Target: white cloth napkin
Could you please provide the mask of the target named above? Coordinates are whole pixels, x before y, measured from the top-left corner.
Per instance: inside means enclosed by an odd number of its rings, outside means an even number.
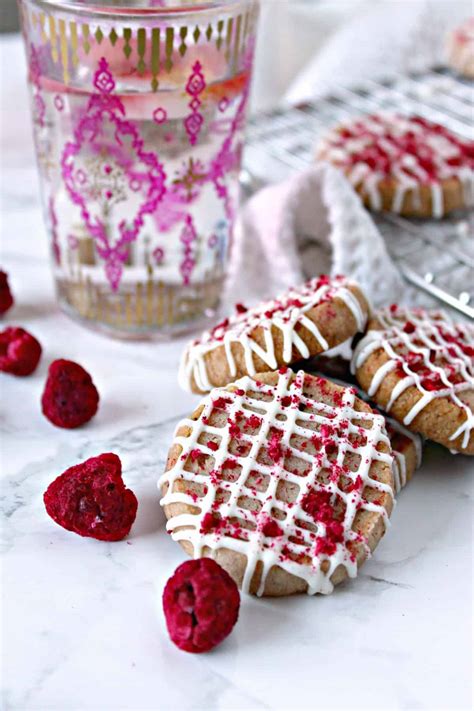
[[[288,179],[282,183],[265,188],[252,197],[245,206],[237,225],[230,275],[226,297],[231,304],[240,301],[250,303],[274,296],[289,286],[297,285],[310,277],[324,273],[332,275],[343,274],[356,280],[362,287],[374,306],[400,300],[404,288],[401,276],[388,255],[383,239],[359,198],[343,175],[330,165],[321,163]]]

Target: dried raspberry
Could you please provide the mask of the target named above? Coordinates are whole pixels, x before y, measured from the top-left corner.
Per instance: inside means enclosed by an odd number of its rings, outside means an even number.
[[[4,271],[0,270],[0,315],[3,314],[11,308],[14,302],[14,301],[8,282],[8,275]]]
[[[251,428],[256,429],[260,427],[262,423],[262,419],[256,415],[254,414],[248,418],[246,425],[247,426]]]
[[[202,533],[208,533],[214,529],[218,529],[221,525],[222,521],[218,516],[213,513],[206,513],[203,517],[201,524],[200,531]]]
[[[415,323],[414,325],[411,321],[407,321],[404,325],[403,327],[403,331],[408,334],[411,334],[415,332],[416,328]]]
[[[163,607],[169,634],[171,639],[177,647],[184,651],[198,653],[209,651],[224,640],[232,630],[238,618],[240,602],[240,595],[236,584],[226,571],[221,568],[213,559],[203,558],[185,562],[177,568],[173,576],[168,581],[163,592]]]
[[[9,327],[0,333],[0,371],[7,372],[19,376],[26,376],[31,374],[36,368],[40,359],[42,351],[41,345],[32,335],[22,328],[16,327]]]
[[[261,530],[264,536],[269,537],[278,537],[284,534],[282,530],[276,521],[272,519],[268,519],[263,525]]]
[[[238,467],[239,466],[237,462],[237,461],[230,459],[226,459],[223,464],[223,468],[232,469],[234,469]]]
[[[267,447],[267,451],[268,455],[273,462],[277,464],[282,458],[284,454],[283,449],[281,445],[281,441],[283,434],[283,432],[276,430],[271,433]]]
[[[357,475],[356,479],[351,481],[346,485],[344,489],[343,489],[345,493],[350,493],[353,491],[358,491],[362,490],[363,486],[363,481],[360,475]]]
[[[99,400],[99,395],[90,375],[78,363],[61,359],[55,361],[51,364],[42,398],[42,412],[56,426],[70,429],[75,428],[89,421],[97,412]]]
[[[133,492],[125,487],[121,473],[121,462],[118,456],[112,453],[107,453],[89,459],[82,463],[68,469],[50,484],[44,495],[44,501],[47,512],[55,522],[64,528],[80,535],[106,541],[119,541],[129,533],[136,516],[138,502]]]
[[[227,405],[228,405],[232,404],[232,400],[233,399],[220,396],[214,400],[213,401],[213,406],[217,409],[227,410],[226,409]]]

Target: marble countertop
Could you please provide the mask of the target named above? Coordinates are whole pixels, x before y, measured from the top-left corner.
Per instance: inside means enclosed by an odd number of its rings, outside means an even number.
[[[239,622],[230,638],[210,654],[195,656],[179,652],[168,639],[161,610],[162,585],[185,556],[166,534],[156,484],[177,419],[196,402],[176,385],[176,362],[183,343],[147,344],[117,343],[85,331],[58,312],[55,303],[38,197],[20,45],[16,37],[0,42],[0,63],[13,69],[2,83],[1,192],[1,264],[10,273],[17,304],[4,321],[28,327],[44,345],[44,356],[36,373],[30,378],[1,377],[1,411],[0,415],[3,522],[2,608],[3,708],[24,711],[142,711],[256,709],[465,709],[471,704],[472,574],[472,462],[434,446],[427,447],[423,468],[399,498],[389,532],[359,576],[327,596],[271,600],[243,599]],[[67,467],[105,451],[115,451],[122,459],[125,479],[139,498],[138,516],[129,539],[111,544],[79,538],[55,525],[45,514],[41,496],[48,483]],[[92,372],[103,402],[95,420],[77,432],[54,429],[40,414],[39,400],[49,362],[58,356],[78,360]]]

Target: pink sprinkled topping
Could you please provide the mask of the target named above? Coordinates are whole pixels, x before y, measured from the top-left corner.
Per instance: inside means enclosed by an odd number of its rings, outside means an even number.
[[[302,359],[310,356],[309,346],[301,337],[295,338],[295,330],[300,326],[310,333],[320,345],[321,350],[326,350],[330,347],[318,329],[313,309],[325,304],[324,317],[330,321],[337,312],[331,308],[331,302],[337,298],[342,301],[352,314],[359,330],[365,326],[366,314],[350,287],[351,283],[343,277],[330,278],[324,275],[310,280],[298,287],[292,288],[272,300],[248,309],[241,304],[237,304],[235,313],[222,321],[189,345],[183,357],[180,369],[180,383],[187,389],[194,383],[202,391],[209,391],[211,387],[204,356],[218,348],[224,348],[230,374],[236,376],[237,370],[233,345],[243,349],[245,368],[249,375],[256,375],[255,354],[260,358],[259,367],[262,371],[261,360],[266,364],[264,370],[276,371],[280,365],[292,362],[295,358],[295,350]],[[275,345],[275,334],[279,331],[283,340],[282,354],[278,363]],[[264,348],[256,335],[264,330],[265,342]]]
[[[269,518],[262,526],[262,532],[264,536],[272,538],[274,537],[278,537],[283,535],[283,531],[275,520]]]
[[[461,424],[457,423],[450,439],[455,440],[462,435],[462,448],[467,447],[474,424],[474,414],[471,407],[460,396],[463,392],[474,390],[474,327],[469,324],[455,324],[441,312],[427,312],[420,309],[409,310],[392,306],[377,313],[377,319],[383,328],[379,330],[370,330],[357,346],[353,361],[353,371],[357,370],[377,347],[384,350],[391,364],[391,370],[401,380],[384,409],[390,411],[396,399],[402,395],[408,387],[416,387],[422,395],[422,399],[416,402],[405,417],[404,424],[409,425],[417,414],[436,397],[447,397],[464,412],[465,418]],[[371,385],[368,391],[369,396],[375,395],[380,383],[380,369],[373,376]]]
[[[474,142],[461,139],[443,126],[418,116],[408,116],[385,114],[378,114],[359,118],[330,133],[323,148],[330,151],[331,158],[343,168],[353,168],[364,165],[368,171],[376,173],[383,177],[391,177],[398,179],[403,175],[410,177],[421,183],[428,183],[457,175],[457,169],[462,166],[474,168]]]

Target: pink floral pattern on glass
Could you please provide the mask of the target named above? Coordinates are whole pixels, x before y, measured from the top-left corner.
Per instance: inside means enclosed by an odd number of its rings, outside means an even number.
[[[180,237],[180,240],[184,246],[184,254],[183,259],[180,265],[180,270],[183,280],[183,284],[188,285],[190,282],[192,273],[196,263],[193,254],[193,245],[197,239],[197,234],[191,214],[187,214],[185,220],[185,224]]]
[[[186,91],[192,98],[189,104],[191,112],[184,121],[184,125],[191,145],[195,145],[204,122],[204,118],[200,110],[202,102],[199,96],[206,88],[206,84],[201,63],[197,60],[193,65],[191,74],[186,85]]]
[[[162,247],[158,246],[153,250],[152,255],[155,262],[157,266],[160,266],[163,262],[165,258],[165,251]]]
[[[212,185],[224,208],[226,231],[231,232],[236,209],[228,185],[228,177],[236,171],[240,162],[242,147],[241,133],[248,96],[248,80],[245,85],[233,118],[224,118],[214,123],[222,125],[222,143],[208,163],[193,157],[188,158],[172,177],[166,175],[161,162],[155,152],[146,149],[136,122],[127,119],[125,105],[115,91],[116,84],[106,59],[102,57],[93,78],[94,91],[74,128],[74,140],[65,144],[61,159],[62,177],[70,198],[79,208],[82,219],[95,244],[97,255],[103,260],[107,279],[113,290],[118,290],[131,245],[141,232],[147,213],[153,218],[158,232],[165,233],[183,222],[180,238],[183,254],[179,269],[184,286],[189,284],[196,264],[195,243],[198,238],[195,223],[189,207],[197,201],[206,185]],[[204,119],[200,111],[202,104],[200,96],[207,86],[201,62],[195,62],[185,90],[193,98],[189,103],[192,112],[183,122],[189,142],[193,145],[197,142]],[[114,207],[127,201],[127,189],[143,199],[135,215],[121,220],[116,228],[111,230],[109,218]],[[153,112],[153,121],[160,125],[169,121],[166,110],[159,105]],[[214,251],[220,240],[212,232],[205,244]],[[158,246],[152,254],[156,264],[163,262],[162,248]],[[231,104],[226,96],[217,103],[222,112]],[[225,258],[225,250],[219,248],[215,256]],[[166,130],[166,135],[174,140],[174,133]],[[103,155],[108,156],[109,160],[104,166]],[[112,234],[119,234],[114,241]]]
[[[120,283],[124,264],[128,257],[130,244],[135,241],[143,225],[145,215],[155,212],[166,191],[165,183],[166,177],[163,167],[155,154],[144,149],[144,143],[135,124],[126,119],[124,105],[118,96],[111,94],[116,86],[106,60],[102,57],[92,83],[99,92],[91,96],[85,113],[80,119],[74,131],[74,140],[67,143],[63,151],[61,161],[62,176],[71,199],[80,209],[82,218],[89,232],[94,239],[98,254],[105,261],[105,272],[112,290],[117,290]],[[112,130],[117,146],[127,144],[134,157],[134,161],[142,167],[146,185],[145,196],[135,215],[130,221],[123,219],[118,226],[119,237],[114,243],[108,233],[105,219],[102,213],[93,212],[80,182],[76,180],[76,160],[88,152],[93,153],[95,140],[101,135],[108,135]],[[106,192],[105,197],[109,199],[113,197]]]
[[[64,100],[62,96],[58,94],[57,94],[54,99],[54,105],[57,111],[62,112],[64,109]]]
[[[160,125],[164,123],[167,119],[167,113],[165,109],[161,107],[158,107],[153,113],[153,119],[156,124]]]

